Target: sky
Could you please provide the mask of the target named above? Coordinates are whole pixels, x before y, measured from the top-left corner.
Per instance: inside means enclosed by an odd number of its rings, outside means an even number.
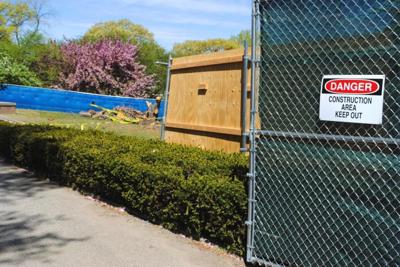
[[[135,23],[140,24],[153,32],[158,43],[168,50],[172,48],[173,44],[189,40],[199,40],[211,38],[228,38],[244,29],[250,29],[251,23],[251,0],[108,0],[47,0],[47,7],[50,11],[51,15],[47,20],[44,30],[51,38],[59,39],[80,37],[95,23],[111,20],[128,19]]]

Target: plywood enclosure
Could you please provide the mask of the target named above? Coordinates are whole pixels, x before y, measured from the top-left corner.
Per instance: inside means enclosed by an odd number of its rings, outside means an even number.
[[[241,108],[243,65],[243,48],[224,52],[180,58],[174,59],[172,67],[170,91],[166,123],[166,141],[170,142],[196,146],[209,150],[219,150],[227,152],[239,152],[241,136]],[[246,87],[247,95],[247,128],[249,124],[250,94],[250,86],[249,83]],[[250,82],[250,70],[248,69],[248,76]]]

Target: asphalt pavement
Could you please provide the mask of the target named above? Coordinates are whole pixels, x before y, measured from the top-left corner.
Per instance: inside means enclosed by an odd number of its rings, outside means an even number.
[[[5,163],[0,159],[0,266],[27,266],[31,267],[40,266],[71,266],[100,267],[104,266],[173,267],[244,267],[242,260],[229,255],[217,248],[184,237],[170,232],[161,227],[139,219],[119,209],[80,194],[72,190],[38,178],[24,170]]]

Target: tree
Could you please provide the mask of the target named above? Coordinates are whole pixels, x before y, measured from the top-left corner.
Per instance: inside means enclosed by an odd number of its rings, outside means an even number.
[[[60,44],[56,42],[46,39],[42,34],[33,32],[23,35],[20,39],[20,43],[19,45],[9,40],[0,41],[0,51],[8,55],[15,62],[23,65],[30,69],[32,72],[36,73],[37,78],[41,80],[44,86],[52,87],[58,80],[59,74],[62,68],[61,63]]]
[[[51,87],[55,85],[59,80],[60,73],[62,72],[63,66],[63,62],[61,52],[61,44],[55,41],[50,40],[43,44],[37,45],[32,48],[33,53],[31,59],[33,60],[27,64],[33,72],[34,71],[38,77],[43,83],[44,86]]]
[[[13,30],[13,31],[17,44],[20,44],[20,39],[22,32],[22,27],[26,24],[30,23],[34,21],[35,13],[28,5],[27,3],[18,3],[14,4],[10,4],[7,11],[7,19],[10,26]]]
[[[193,40],[189,40],[179,44],[175,44],[173,48],[172,53],[174,57],[178,57],[194,55],[208,53],[218,52],[238,48],[242,47],[236,41],[229,39],[224,39],[219,38],[219,39],[198,40],[200,41]]]
[[[246,40],[249,46],[251,43],[251,31],[249,30],[242,30],[242,31],[238,33],[238,34],[231,37],[230,39],[234,41],[238,44],[242,46]]]
[[[40,81],[40,84],[51,86],[58,79],[60,67],[60,47],[53,42],[48,40],[40,31],[40,26],[44,18],[50,15],[46,7],[45,0],[31,0],[27,1],[4,1],[0,2],[0,53],[7,56],[7,62],[11,62],[16,66],[12,67],[14,80],[17,74],[25,75],[26,71],[15,71],[24,69],[31,73],[35,73],[35,79]],[[38,83],[29,84],[28,81],[23,84],[32,85],[37,85]],[[20,79],[27,81],[24,77]]]
[[[4,41],[5,40],[9,40],[12,32],[12,28],[8,25],[7,20],[7,15],[8,11],[9,3],[4,2],[0,2],[0,40]]]
[[[43,18],[50,14],[45,10],[45,6],[44,2],[40,0],[25,2],[17,2],[13,3],[9,1],[0,2],[0,40],[11,39],[11,35],[13,35],[14,39],[19,46],[20,42],[23,35],[28,34],[34,34],[38,33],[41,22]]]
[[[41,83],[34,73],[29,70],[25,65],[15,62],[14,60],[4,53],[0,53],[0,84],[8,83],[13,84],[25,85],[32,86],[41,86]]]
[[[122,95],[136,97],[146,97],[149,91],[154,85],[154,81],[153,77],[145,74],[145,67],[137,62],[138,49],[135,45],[124,43],[121,41],[112,41],[102,41],[95,43],[80,44],[75,42],[69,42],[61,46],[61,51],[64,63],[62,72],[60,78],[59,86],[72,90],[114,95]]]
[[[134,23],[126,19],[121,20],[104,22],[93,25],[87,32],[86,32],[82,39],[82,43],[94,43],[99,41],[108,40],[119,41],[137,46],[139,50],[138,61],[146,67],[146,73],[155,77],[155,84],[152,95],[162,92],[164,90],[166,77],[166,72],[165,67],[156,64],[155,61],[166,61],[168,58],[166,51],[156,42],[152,33],[142,26]]]
[[[244,30],[239,33],[235,35],[228,39],[216,38],[218,39],[198,40],[189,40],[182,43],[175,44],[172,51],[173,56],[176,57],[188,56],[208,53],[219,52],[243,47],[244,41],[247,41],[250,46],[251,42],[251,32],[248,30]]]
[[[166,70],[165,66],[160,65],[156,64],[156,61],[160,61],[167,62],[168,60],[168,55],[165,50],[165,49],[155,42],[143,45],[139,48],[139,52],[138,61],[142,64],[146,66],[146,73],[154,76],[155,80],[155,85],[153,91],[151,92],[151,96],[155,96],[155,95],[163,93],[166,85]]]
[[[108,40],[121,41],[126,43],[130,43],[136,45],[140,47],[146,43],[155,42],[153,34],[141,25],[135,24],[130,21],[126,19],[115,21],[110,21],[98,23],[93,26],[84,34],[83,39],[84,42],[97,42],[103,40]]]
[[[34,21],[34,27],[32,30],[33,33],[38,33],[43,20],[44,19],[50,16],[51,16],[51,12],[47,9],[47,1],[45,0],[32,0],[29,2],[32,10],[34,10],[33,23]]]

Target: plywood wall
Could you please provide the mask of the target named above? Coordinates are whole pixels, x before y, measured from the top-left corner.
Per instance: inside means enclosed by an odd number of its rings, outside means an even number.
[[[224,52],[174,59],[172,69],[170,92],[166,124],[167,128],[166,135],[167,142],[177,143],[195,146],[210,150],[220,150],[228,152],[239,152],[241,136],[241,102],[243,58],[243,49]],[[249,121],[250,96],[249,91],[250,86],[247,85],[247,125]],[[251,72],[247,69],[249,80]]]

